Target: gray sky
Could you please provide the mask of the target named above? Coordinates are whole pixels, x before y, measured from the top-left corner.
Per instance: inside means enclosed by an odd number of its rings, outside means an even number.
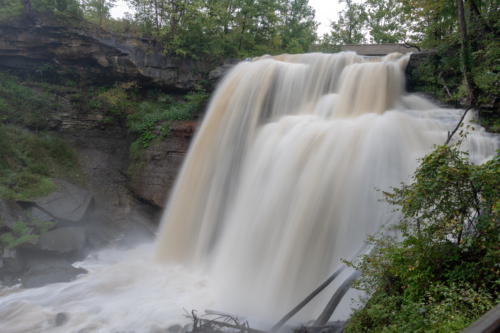
[[[309,0],[309,5],[313,7],[316,11],[316,20],[321,24],[318,28],[318,36],[321,36],[329,31],[329,19],[332,20],[337,18],[338,11],[342,9],[344,5],[339,5],[337,0]],[[123,0],[118,0],[115,7],[111,11],[112,16],[116,18],[123,17],[124,13],[128,11],[132,12]]]

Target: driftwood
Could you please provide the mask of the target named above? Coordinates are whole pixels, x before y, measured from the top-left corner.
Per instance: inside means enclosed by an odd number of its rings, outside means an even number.
[[[193,326],[192,333],[202,332],[205,333],[228,332],[267,333],[267,332],[251,328],[249,326],[248,322],[241,323],[238,318],[230,315],[224,314],[217,314],[217,317],[215,319],[211,319],[201,318],[196,315],[196,311],[193,310],[190,315],[187,311],[185,317],[189,318],[193,320]],[[213,315],[211,312],[209,315]]]
[[[271,328],[270,332],[275,333],[280,328],[306,305],[316,296],[330,284],[334,279],[340,275],[340,274],[347,266],[346,264],[342,264],[328,279],[308,296],[300,303],[280,320],[280,321]],[[364,245],[348,260],[351,261],[364,252],[368,245]]]
[[[358,279],[361,274],[361,271],[353,271],[344,281],[338,288],[323,311],[314,324],[316,326],[321,326],[326,324],[329,320],[340,302],[350,288],[351,284],[354,280]]]

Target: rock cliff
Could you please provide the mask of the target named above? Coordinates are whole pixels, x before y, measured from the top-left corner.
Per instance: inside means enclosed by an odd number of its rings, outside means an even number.
[[[171,135],[161,141],[156,145],[152,145],[145,150],[144,159],[144,166],[136,174],[131,183],[131,188],[136,195],[145,200],[159,207],[165,207],[170,191],[187,152],[189,146],[199,122],[197,121],[180,121],[171,128]]]
[[[0,66],[8,68],[29,71],[41,71],[44,66],[58,66],[77,74],[82,78],[97,81],[103,84],[111,84],[121,81],[135,81],[141,85],[152,85],[161,87],[165,89],[175,89],[188,90],[201,81],[208,78],[210,67],[209,63],[188,59],[174,59],[168,55],[164,55],[162,47],[152,40],[143,38],[135,38],[125,35],[110,32],[94,27],[73,27],[63,26],[33,25],[18,23],[0,24]]]

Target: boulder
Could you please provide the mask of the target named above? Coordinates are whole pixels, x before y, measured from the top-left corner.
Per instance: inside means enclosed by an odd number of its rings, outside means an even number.
[[[85,269],[80,268],[76,268],[63,259],[45,259],[33,261],[29,264],[29,269],[22,275],[21,279],[22,285],[26,288],[38,288],[52,283],[69,282],[75,279],[79,275],[88,273]]]
[[[24,262],[19,255],[17,250],[15,249],[10,249],[6,246],[3,251],[2,258],[1,258],[3,263],[6,267],[5,268],[12,271],[16,272],[21,271],[25,268],[25,264]]]
[[[35,239],[21,244],[17,247],[25,253],[27,258],[41,258],[49,256],[50,257],[67,258],[74,255],[80,251],[85,243],[86,239],[86,229],[82,227],[66,227],[60,228],[48,232]]]
[[[17,221],[21,221],[28,225],[33,224],[31,220],[25,213],[19,205],[13,201],[2,199],[0,199],[0,227],[5,226],[11,229]]]
[[[51,193],[47,196],[35,200],[36,204],[44,211],[60,219],[73,222],[78,222],[83,218],[86,213],[91,211],[94,207],[94,198],[87,190],[60,179],[53,179],[52,182],[59,187],[59,190]]]
[[[173,333],[177,333],[181,331],[182,327],[182,326],[178,324],[173,324],[175,325],[172,325],[167,328],[167,332]]]
[[[33,207],[29,209],[29,211],[33,217],[37,218],[45,222],[53,221],[53,218],[49,215],[44,212],[38,208],[37,207]]]
[[[119,249],[124,249],[122,250],[134,248],[136,245],[140,244],[153,242],[155,239],[155,234],[147,227],[142,224],[138,223],[132,223],[126,231],[116,247]]]
[[[64,325],[67,321],[67,315],[64,313],[59,313],[56,315],[55,322],[55,326],[60,326]]]
[[[239,63],[247,60],[251,60],[251,57],[250,59],[238,58],[229,58],[224,61],[223,65],[216,68],[209,73],[209,80],[214,80],[218,81],[222,79],[227,73]]]
[[[56,254],[64,256],[69,256],[78,252],[84,244],[86,239],[85,235],[86,233],[86,229],[82,227],[64,227],[66,228],[61,228],[50,231],[42,235],[38,239],[38,248],[43,251],[47,251]]]

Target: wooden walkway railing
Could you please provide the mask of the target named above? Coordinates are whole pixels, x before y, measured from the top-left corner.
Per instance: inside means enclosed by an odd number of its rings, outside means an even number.
[[[500,304],[492,309],[464,330],[463,329],[462,333],[489,333],[500,332]]]

